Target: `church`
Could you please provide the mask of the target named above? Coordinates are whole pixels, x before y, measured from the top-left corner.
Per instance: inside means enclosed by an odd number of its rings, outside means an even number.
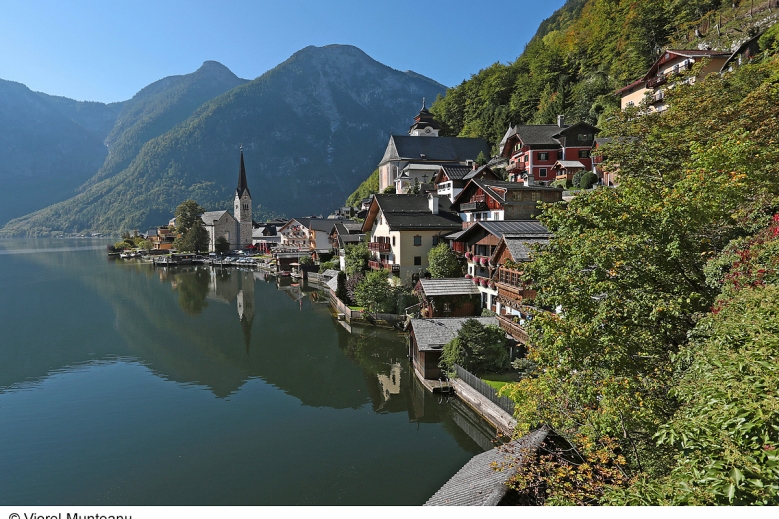
[[[245,248],[252,244],[252,201],[247,181],[242,146],[240,146],[240,164],[237,189],[235,193],[233,211],[232,215],[226,210],[204,212],[201,217],[209,236],[209,251],[215,251],[215,243],[220,236],[225,238],[230,245],[230,249],[240,249]]]

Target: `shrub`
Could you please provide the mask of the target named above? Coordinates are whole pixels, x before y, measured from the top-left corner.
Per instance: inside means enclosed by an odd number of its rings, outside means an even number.
[[[589,171],[581,176],[578,186],[584,189],[588,189],[597,184],[598,178],[596,174],[590,171]]]

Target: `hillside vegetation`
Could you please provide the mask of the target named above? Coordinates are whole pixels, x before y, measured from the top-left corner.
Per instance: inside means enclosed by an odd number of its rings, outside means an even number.
[[[555,122],[557,115],[564,114],[568,122],[585,121],[596,125],[607,110],[618,107],[618,99],[612,92],[641,77],[665,47],[684,48],[709,47],[728,50],[735,44],[746,39],[751,28],[776,18],[777,8],[769,8],[769,1],[679,0],[661,0],[650,2],[631,0],[570,0],[559,10],[543,23],[517,60],[509,64],[495,63],[449,91],[432,105],[431,111],[445,128],[442,134],[484,138],[496,146],[510,124],[538,124]]]
[[[732,72],[668,90],[668,112],[639,115],[636,110],[616,114],[603,125],[604,134],[620,138],[604,147],[606,168],[619,173],[619,187],[595,189],[566,203],[545,206],[540,220],[556,235],[524,270],[537,290],[539,307],[562,310],[561,314],[538,312],[531,325],[530,367],[521,381],[504,389],[516,400],[519,434],[547,423],[575,448],[569,453],[548,452],[514,480],[514,486],[542,503],[651,505],[779,504],[779,273],[779,59],[775,35],[762,39],[764,56]]]

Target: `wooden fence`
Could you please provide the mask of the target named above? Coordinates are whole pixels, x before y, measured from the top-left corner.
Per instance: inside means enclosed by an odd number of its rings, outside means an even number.
[[[512,416],[514,413],[514,402],[510,399],[504,396],[498,396],[496,390],[485,382],[460,366],[455,364],[457,376],[460,380],[468,385],[485,397],[497,405]]]

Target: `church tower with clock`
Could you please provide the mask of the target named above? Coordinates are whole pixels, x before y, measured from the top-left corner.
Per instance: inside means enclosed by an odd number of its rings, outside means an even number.
[[[409,129],[408,136],[439,137],[440,125],[435,120],[432,114],[427,110],[424,97],[422,108],[415,118],[415,122]]]

